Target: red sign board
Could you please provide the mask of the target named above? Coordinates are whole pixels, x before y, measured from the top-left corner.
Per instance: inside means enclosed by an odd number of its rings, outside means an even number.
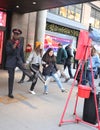
[[[89,32],[87,31],[81,30],[79,36],[77,49],[76,53],[76,57],[74,57],[78,60],[87,60],[90,54],[91,40],[89,37]]]

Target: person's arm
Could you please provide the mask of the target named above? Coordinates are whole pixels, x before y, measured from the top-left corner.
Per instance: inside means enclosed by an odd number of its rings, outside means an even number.
[[[28,65],[31,61],[32,63],[32,61],[34,57],[34,53],[32,52],[31,52],[26,62]]]
[[[20,53],[23,63],[26,63],[24,53],[23,44],[21,50],[21,55]]]
[[[16,49],[12,42],[9,40],[6,45],[6,51],[7,55],[12,55],[15,51]]]

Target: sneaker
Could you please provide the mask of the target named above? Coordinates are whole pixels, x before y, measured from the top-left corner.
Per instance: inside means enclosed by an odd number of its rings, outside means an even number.
[[[27,82],[31,82],[31,79],[28,79]]]
[[[19,81],[17,82],[19,83],[23,83],[25,81],[21,80]]]
[[[70,78],[66,78],[64,82],[66,82],[64,83],[68,82],[69,79],[70,81]]]
[[[47,95],[49,93],[46,91],[42,93],[45,94]]]
[[[29,90],[29,94],[30,93],[34,95],[37,94],[33,91]]]
[[[61,89],[61,92],[66,92],[66,93],[68,92],[64,89]]]

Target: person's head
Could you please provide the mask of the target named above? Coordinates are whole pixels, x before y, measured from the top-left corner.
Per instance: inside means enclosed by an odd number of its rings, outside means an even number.
[[[43,49],[41,47],[42,43],[38,41],[37,42],[36,40],[34,49],[35,51],[41,53],[39,52]]]
[[[91,52],[91,56],[94,56],[96,54],[96,50],[92,45]]]
[[[35,43],[35,47],[34,48],[35,50],[40,49],[40,48],[42,44],[41,42],[37,41]]]
[[[63,47],[62,43],[58,43],[58,48],[62,48]]]
[[[54,55],[54,52],[52,48],[49,48],[46,53],[51,57]]]
[[[45,61],[49,63],[52,62],[56,62],[56,59],[54,55],[54,52],[52,48],[49,48],[45,53],[43,57],[44,57]]]
[[[13,34],[13,39],[18,40],[16,39],[20,39],[19,38],[22,33],[23,32],[19,29],[16,28],[12,30]]]

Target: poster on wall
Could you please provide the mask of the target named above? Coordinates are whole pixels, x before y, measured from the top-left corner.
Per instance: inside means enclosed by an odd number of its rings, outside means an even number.
[[[49,34],[45,34],[44,46],[44,50],[45,52],[48,48],[52,47],[50,48],[53,48],[55,55],[57,53],[58,47],[58,43],[62,43],[63,47],[67,46],[67,45],[72,43],[73,41],[73,39],[71,38],[68,39],[66,35],[66,37],[62,36],[61,38],[61,34],[59,37],[58,35],[56,36]],[[63,35],[63,34],[62,33],[62,35]]]

